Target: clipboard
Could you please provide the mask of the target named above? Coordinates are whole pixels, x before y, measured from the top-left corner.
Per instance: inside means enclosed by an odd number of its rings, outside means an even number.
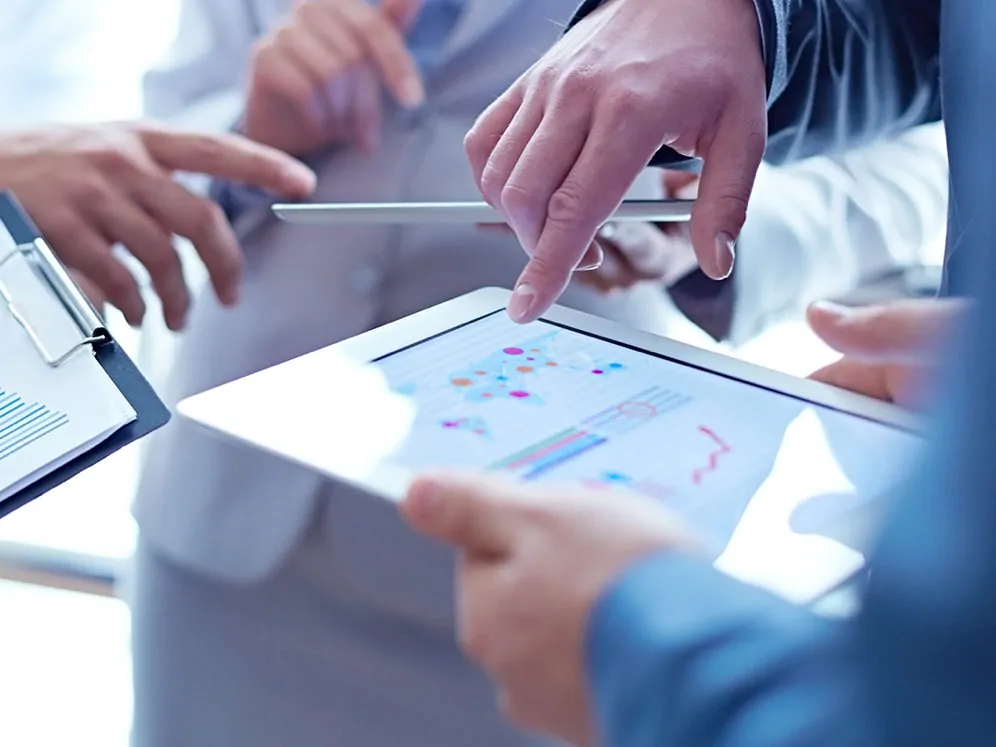
[[[49,367],[58,367],[86,347],[92,347],[96,360],[136,413],[136,418],[87,451],[56,468],[0,502],[0,518],[31,502],[128,445],[140,439],[166,424],[171,418],[170,412],[149,383],[113,337],[93,307],[71,278],[28,215],[10,192],[0,192],[0,222],[10,235],[19,252],[29,255],[53,295],[81,331],[80,342],[67,349],[56,349],[48,344],[27,318],[17,312],[15,288],[0,287],[0,306],[6,306],[30,338],[34,347]]]

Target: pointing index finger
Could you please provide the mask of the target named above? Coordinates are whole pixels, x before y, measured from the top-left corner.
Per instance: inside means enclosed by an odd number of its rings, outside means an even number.
[[[208,134],[181,132],[162,129],[143,130],[145,144],[153,158],[166,170],[192,172],[251,185],[288,198],[302,198],[310,194],[315,187],[316,177],[313,171],[297,160],[277,150],[235,134]]]

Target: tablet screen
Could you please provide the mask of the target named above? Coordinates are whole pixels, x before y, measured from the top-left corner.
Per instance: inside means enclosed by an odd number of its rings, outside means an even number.
[[[417,406],[416,424],[396,459],[416,471],[444,466],[486,469],[537,482],[579,484],[597,490],[616,488],[636,491],[668,503],[705,533],[718,549],[725,546],[752,499],[762,498],[768,511],[785,510],[799,531],[818,531],[828,514],[889,493],[901,480],[921,440],[906,431],[546,321],[520,326],[499,311],[377,360],[392,389],[413,398]]]

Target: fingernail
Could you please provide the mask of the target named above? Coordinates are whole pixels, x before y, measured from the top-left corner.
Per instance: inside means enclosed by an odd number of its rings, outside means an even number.
[[[515,321],[521,323],[528,321],[535,301],[536,295],[535,289],[527,283],[521,283],[515,289],[508,305],[508,314]]]
[[[410,78],[405,80],[401,87],[402,104],[409,108],[415,108],[421,105],[425,98],[425,92],[421,81],[417,78]]]
[[[582,263],[577,266],[575,272],[586,272],[598,269],[602,264],[604,260],[604,252],[601,247],[597,242],[593,242],[582,259]]]
[[[240,293],[238,286],[234,286],[225,289],[220,295],[220,299],[222,304],[227,307],[233,307],[237,305],[239,301]]]
[[[812,303],[811,308],[821,313],[836,317],[841,320],[847,319],[854,316],[854,309],[831,301],[823,300]]]
[[[724,279],[729,276],[732,271],[735,259],[735,241],[729,233],[721,232],[716,236],[716,256],[717,268],[719,275],[718,279]]]
[[[314,171],[305,165],[297,161],[292,161],[283,167],[282,174],[290,186],[296,189],[302,187],[309,193],[314,190],[317,184],[317,177]]]

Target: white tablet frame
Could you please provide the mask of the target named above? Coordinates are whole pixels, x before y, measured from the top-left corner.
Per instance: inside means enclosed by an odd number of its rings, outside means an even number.
[[[369,372],[373,367],[364,365],[504,309],[511,294],[505,289],[484,288],[301,357],[182,401],[177,408],[181,415],[217,433],[351,485],[363,491],[396,502],[402,498],[413,475],[408,468],[384,458],[352,475],[330,468],[326,460],[333,437],[317,439],[306,434],[291,439],[287,434],[301,428],[288,411],[299,412],[308,406],[308,379],[318,371],[328,372],[323,381],[341,373],[349,374],[350,368]],[[916,433],[921,432],[921,420],[911,412],[890,404],[681,343],[574,310],[555,306],[541,318],[585,333],[816,404]],[[743,576],[744,580],[760,583],[797,601],[813,599],[857,569],[851,567],[829,573],[814,589],[780,588],[778,578]],[[278,389],[293,399],[297,389],[300,399],[283,408],[254,408],[248,405]],[[348,423],[338,438],[350,439]],[[302,381],[302,386],[288,387],[291,382]]]
[[[403,203],[276,203],[270,208],[278,218],[289,223],[304,224],[357,223],[406,225],[425,224],[502,224],[506,222],[502,214],[484,202],[409,202]],[[694,200],[625,200],[609,220],[616,222],[648,222],[657,223],[684,222],[689,221]]]

